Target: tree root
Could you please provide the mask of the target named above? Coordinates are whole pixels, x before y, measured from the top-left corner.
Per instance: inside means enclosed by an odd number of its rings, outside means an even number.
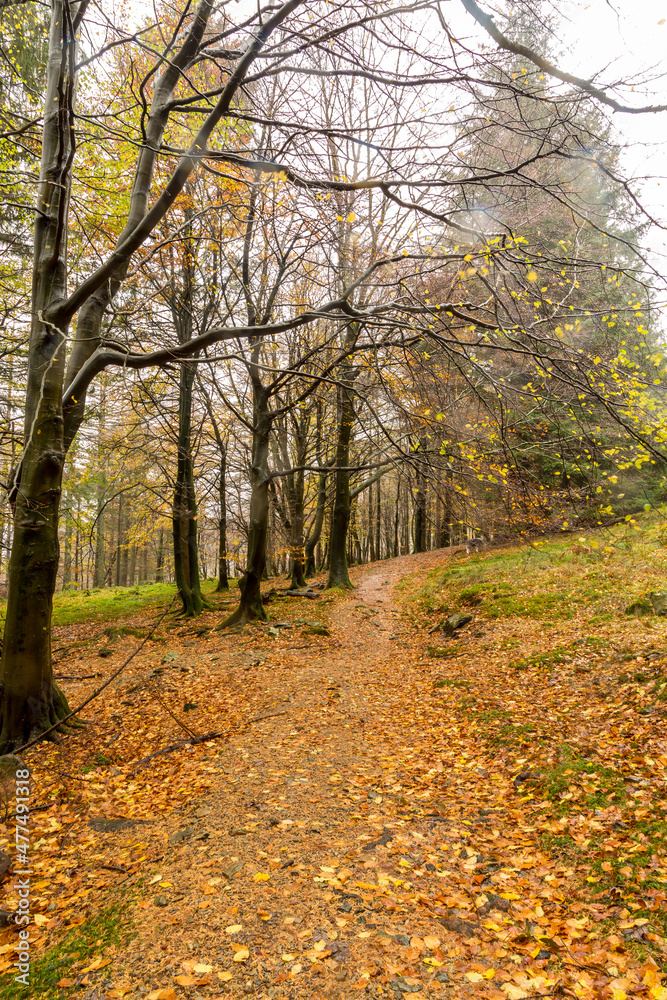
[[[239,624],[246,624],[253,621],[259,621],[268,622],[268,617],[261,603],[259,607],[240,604],[238,608],[220,624],[216,627],[215,631],[221,631]]]

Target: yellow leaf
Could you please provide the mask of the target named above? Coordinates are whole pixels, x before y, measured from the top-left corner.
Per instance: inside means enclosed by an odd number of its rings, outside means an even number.
[[[472,971],[474,972],[466,972],[465,974],[466,978],[468,978],[470,982],[477,983],[483,981],[483,977],[480,973]]]
[[[429,949],[433,950],[439,947],[440,943],[440,939],[434,936],[427,936],[423,939],[425,944]]]
[[[264,882],[270,880],[270,874],[257,872],[253,876],[253,880],[256,882]]]
[[[191,986],[197,984],[197,977],[189,975],[180,975],[175,977],[175,981],[182,986]]]
[[[49,918],[42,914],[37,913],[33,915],[34,922],[37,926],[41,926],[47,923]]]
[[[237,962],[241,962],[246,961],[249,957],[249,951],[247,947],[242,946],[235,953],[233,957],[233,961]]]
[[[212,972],[212,966],[204,964],[199,963],[194,965],[193,970],[196,973],[200,975],[205,974]]]
[[[502,983],[501,988],[507,995],[510,1000],[524,1000],[528,995],[525,991],[510,983]]]
[[[423,960],[426,965],[434,967],[441,967],[444,963],[432,957],[428,957]],[[474,976],[474,973],[469,974]]]
[[[230,981],[233,977],[233,973],[228,971],[224,971],[222,972],[218,972],[217,975],[220,980],[224,982]]]
[[[242,929],[242,925],[238,924],[232,924],[225,928],[226,933],[231,934],[236,933]]]
[[[350,212],[347,217],[348,224],[349,223],[351,223],[355,221],[356,217],[356,213],[354,212]]]
[[[157,989],[151,992],[146,996],[146,1000],[176,1000],[176,994],[174,988],[163,988],[161,989]]]
[[[284,953],[281,957],[282,957],[282,961],[287,963],[293,961],[296,957],[296,955],[293,955],[288,953]]]

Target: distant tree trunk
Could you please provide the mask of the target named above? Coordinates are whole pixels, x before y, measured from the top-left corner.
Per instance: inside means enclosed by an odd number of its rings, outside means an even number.
[[[164,525],[161,521],[160,526],[156,557],[156,565],[155,582],[160,583],[164,582],[164,571],[163,567],[164,557]]]
[[[347,537],[351,511],[350,488],[350,474],[346,468],[350,463],[350,448],[355,417],[354,393],[352,388],[353,378],[351,367],[347,364],[341,372],[337,390],[337,414],[338,422],[334,474],[335,490],[331,522],[330,541],[330,560],[327,587],[339,586],[348,589],[354,589],[349,577],[347,562]],[[357,330],[350,330],[346,339],[346,346],[352,346]]]
[[[426,507],[427,501],[425,489],[425,480],[422,470],[418,466],[416,474],[416,487],[414,499],[414,553],[421,553],[427,550],[427,512]]]
[[[64,528],[63,563],[63,591],[68,588],[72,579],[72,520],[70,508],[66,508],[64,520],[65,524]]]
[[[179,382],[179,408],[177,470],[172,514],[175,579],[185,615],[190,617],[200,614],[205,605],[201,592],[198,558],[197,531],[197,511],[194,484],[191,423],[192,393],[195,371],[194,363],[184,363],[181,367]]]
[[[120,553],[119,564],[119,576],[118,581],[120,587],[127,587],[129,547],[127,543],[127,539],[129,524],[129,518],[127,510],[127,506],[124,502],[122,505],[122,516],[119,527],[120,531],[119,538]]]
[[[327,472],[319,473],[315,518],[305,546],[305,556],[306,560],[305,573],[306,577],[314,575],[316,570],[315,565],[315,550],[320,541],[323,527],[326,503]]]
[[[251,471],[251,494],[249,518],[249,527],[246,569],[239,581],[240,605],[222,624],[222,628],[253,620],[268,620],[261,598],[261,583],[266,569],[269,514],[269,441],[271,425],[267,393],[255,373],[253,380],[253,425]],[[257,368],[259,344],[253,350],[254,359],[253,368]]]
[[[216,592],[229,590],[227,562],[227,546],[226,529],[227,525],[226,506],[226,448],[219,442],[220,451],[219,474],[219,493],[220,515],[218,523],[218,581]]]

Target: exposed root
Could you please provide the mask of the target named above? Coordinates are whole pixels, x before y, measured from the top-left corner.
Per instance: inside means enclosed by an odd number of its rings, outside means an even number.
[[[221,623],[217,626],[216,631],[221,631],[232,627],[241,624],[243,625],[253,621],[268,621],[268,617],[262,604],[257,607],[256,605],[248,606],[242,603],[236,610]]]

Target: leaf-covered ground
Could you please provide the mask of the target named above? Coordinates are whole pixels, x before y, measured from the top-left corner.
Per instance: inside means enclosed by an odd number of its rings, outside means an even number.
[[[376,564],[356,570],[354,594],[323,594],[315,601],[274,598],[271,623],[230,634],[211,631],[221,611],[173,627],[164,625],[88,712],[89,728],[58,746],[39,747],[25,755],[32,770],[33,995],[54,998],[206,998],[249,995],[261,998],[405,997],[485,997],[512,1000],[541,995],[623,1000],[626,995],[666,1000],[667,936],[667,733],[667,618],[627,616],[625,606],[661,586],[666,561],[657,524],[638,532],[621,528],[611,537],[492,550],[470,557],[445,550]],[[157,613],[141,609],[123,621],[121,634],[102,635],[100,622],[60,627],[57,644],[68,652],[57,668],[69,697],[76,704],[134,650]],[[5,997],[23,995],[9,977],[16,934],[5,928],[0,949]],[[454,610],[472,614],[472,621],[449,639],[437,626]],[[187,739],[219,733],[205,742],[160,752]],[[4,907],[16,906],[9,873]],[[11,854],[8,825],[2,847]]]

